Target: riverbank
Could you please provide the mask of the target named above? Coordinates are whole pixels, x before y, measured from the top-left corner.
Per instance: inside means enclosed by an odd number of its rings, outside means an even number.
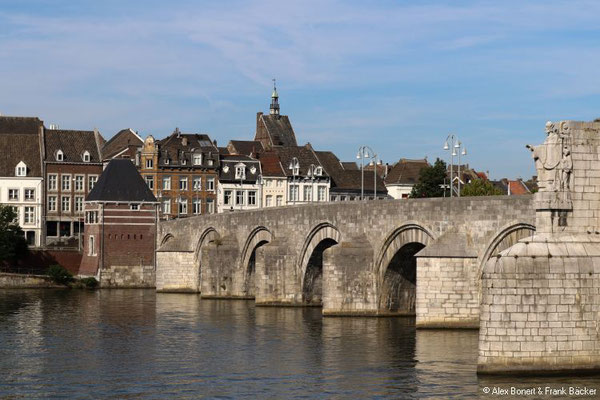
[[[55,284],[49,276],[45,275],[19,274],[13,273],[0,272],[0,289],[14,289],[37,288],[61,288],[65,286]]]

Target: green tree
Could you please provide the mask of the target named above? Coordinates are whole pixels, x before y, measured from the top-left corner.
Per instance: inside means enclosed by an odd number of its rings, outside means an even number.
[[[496,187],[489,181],[481,179],[473,179],[472,181],[462,187],[461,194],[463,196],[485,196],[504,195],[503,191]]]
[[[444,189],[444,184],[448,184],[447,179],[447,170],[446,163],[438,158],[435,162],[433,166],[422,168],[419,175],[419,182],[415,185],[414,185],[410,195],[411,198],[436,197],[443,197],[446,189]]]
[[[0,205],[0,261],[8,260],[13,261],[21,257],[26,254],[28,250],[26,241],[24,237],[24,233],[16,220],[16,214],[10,206]]]

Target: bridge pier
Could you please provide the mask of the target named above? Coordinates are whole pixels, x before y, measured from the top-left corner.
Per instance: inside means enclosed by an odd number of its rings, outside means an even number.
[[[323,265],[323,316],[376,315],[378,310],[375,282],[375,276],[373,272],[373,261],[374,251],[372,246],[363,234],[351,237],[335,246],[329,248],[324,252]]]
[[[225,237],[215,240],[205,245],[202,250],[201,296],[204,298],[251,298],[247,293],[244,282],[246,278],[244,269],[239,267],[239,258],[240,250],[237,240],[232,236],[225,236]]]
[[[290,245],[288,240],[284,238],[278,238],[261,247],[256,250],[255,276],[256,282],[256,289],[255,302],[257,306],[269,306],[273,305],[290,306],[302,306],[300,282],[295,273],[295,267],[296,255]]]
[[[156,269],[156,288],[158,292],[184,292],[197,293],[200,291],[199,270],[197,261],[193,251],[172,251],[168,249],[156,252],[157,265],[161,267]]]

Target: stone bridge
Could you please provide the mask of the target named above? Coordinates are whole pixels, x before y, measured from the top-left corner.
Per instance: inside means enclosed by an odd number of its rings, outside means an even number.
[[[200,292],[205,298],[254,298],[257,305],[322,306],[324,315],[416,315],[418,327],[460,327],[479,328],[482,267],[490,257],[511,246],[521,238],[531,236],[534,230],[535,212],[531,196],[495,197],[447,198],[309,204],[202,216],[163,222],[159,225],[156,276],[156,290]]]

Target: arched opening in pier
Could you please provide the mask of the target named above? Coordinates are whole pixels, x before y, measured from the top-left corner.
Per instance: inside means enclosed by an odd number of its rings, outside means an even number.
[[[316,245],[309,257],[304,276],[302,288],[302,300],[304,304],[314,306],[322,306],[322,295],[323,259],[323,254],[325,250],[337,244],[338,242],[331,238],[325,238]]]
[[[424,244],[417,242],[412,242],[403,245],[393,256],[386,269],[381,290],[380,302],[379,307],[381,311],[391,313],[402,315],[414,315],[415,311],[417,274],[416,273],[417,262],[415,254],[424,248]]]
[[[256,266],[256,253],[257,249],[270,242],[266,240],[263,240],[258,242],[252,251],[247,263],[245,285],[245,294],[250,297],[254,297],[256,292],[256,282],[255,278]]]
[[[243,272],[244,270],[244,283],[243,290],[244,296],[251,297],[255,297],[256,293],[256,253],[257,249],[272,241],[272,234],[265,226],[258,226],[249,234],[244,246],[241,254],[240,267]]]

